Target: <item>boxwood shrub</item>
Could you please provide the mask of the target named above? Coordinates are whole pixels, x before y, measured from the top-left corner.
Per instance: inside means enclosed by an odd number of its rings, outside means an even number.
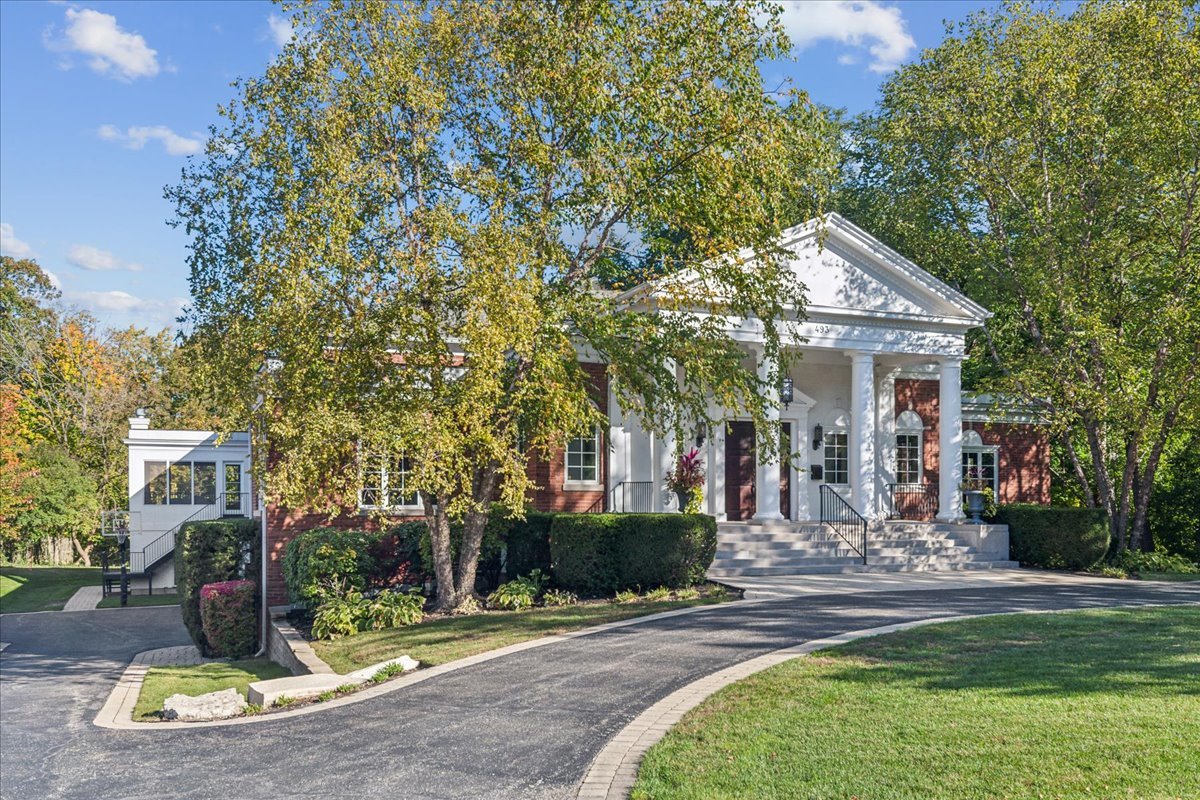
[[[529,575],[535,568],[547,574],[551,573],[550,529],[556,514],[527,510],[524,519],[507,519],[507,528],[503,535],[507,550],[505,572],[510,579],[520,576]]]
[[[1011,557],[1023,565],[1055,569],[1080,570],[1088,569],[1099,563],[1106,555],[1110,540],[1107,516],[1104,509],[1052,507],[1023,504],[1001,505],[996,516],[996,522],[1009,525]]]
[[[202,585],[200,592],[200,613],[204,635],[213,654],[218,657],[239,658],[254,654],[258,648],[257,584],[250,580],[233,580]]]
[[[253,518],[186,523],[177,534],[174,564],[183,620],[193,640],[204,656],[213,657],[214,653],[205,636],[200,609],[200,589],[206,584],[242,579],[258,579],[261,567],[261,549],[259,545],[259,524]]]
[[[559,514],[554,517],[550,532],[551,568],[556,583],[562,588],[588,595],[611,594],[621,590],[662,586],[680,588],[702,583],[715,555],[717,540],[716,522],[712,517],[701,514]]]

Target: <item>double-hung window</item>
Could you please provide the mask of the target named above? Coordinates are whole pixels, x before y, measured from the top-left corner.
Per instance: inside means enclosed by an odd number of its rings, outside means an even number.
[[[567,485],[593,485],[599,483],[599,462],[600,434],[598,430],[593,435],[576,437],[568,440],[565,452],[565,472]]]
[[[848,435],[847,431],[830,431],[824,435],[824,481],[829,484],[840,485],[849,484]]]
[[[994,492],[998,493],[998,483],[997,452],[996,448],[980,447],[962,449],[962,476],[964,481],[971,480],[980,480],[986,486],[990,486]]]
[[[419,493],[411,488],[412,463],[410,459],[404,456],[388,456],[377,454],[363,456],[362,465],[363,483],[360,495],[360,508],[383,509],[414,508],[422,505]]]
[[[896,421],[896,483],[901,484],[919,484],[922,480],[922,442],[924,425],[922,419],[910,408],[898,415]]]

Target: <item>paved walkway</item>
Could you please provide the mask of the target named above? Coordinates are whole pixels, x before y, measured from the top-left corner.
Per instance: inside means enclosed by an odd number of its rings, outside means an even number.
[[[943,571],[825,574],[761,577],[713,578],[718,582],[744,590],[747,599],[774,599],[809,595],[832,594],[847,595],[868,592],[916,591],[959,589],[992,588],[1003,586],[1025,586],[1029,587],[1101,585],[1113,582],[1096,576],[1024,569]]]
[[[95,609],[103,598],[103,591],[101,586],[85,586],[78,589],[67,602],[62,610],[70,612],[78,611],[91,610]]]
[[[13,643],[0,657],[0,797],[228,798],[287,797],[324,798],[527,798],[531,800],[573,798],[597,753],[644,710],[698,679],[774,651],[853,630],[959,614],[1171,603],[1200,603],[1200,586],[1112,582],[1071,585],[1008,586],[834,595],[810,595],[716,607],[707,611],[606,631],[512,654],[441,675],[365,701],[312,714],[250,725],[182,730],[110,731],[90,723],[133,653],[187,642],[176,608],[137,608],[76,614],[4,615],[0,638]]]

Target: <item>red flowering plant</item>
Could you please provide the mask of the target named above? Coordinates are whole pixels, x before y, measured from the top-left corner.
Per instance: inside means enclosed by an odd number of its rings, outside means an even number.
[[[681,502],[681,511],[693,512],[698,511],[701,490],[705,479],[705,473],[699,450],[693,447],[686,453],[679,456],[673,470],[667,475],[666,482],[667,488],[679,495]]]

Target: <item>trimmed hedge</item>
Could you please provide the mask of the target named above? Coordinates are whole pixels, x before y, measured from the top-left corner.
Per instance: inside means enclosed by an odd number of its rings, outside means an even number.
[[[213,657],[214,653],[204,633],[200,607],[200,593],[203,585],[247,578],[257,580],[261,569],[261,553],[258,521],[251,519],[236,519],[186,523],[177,534],[174,564],[183,620],[194,642],[205,657]],[[255,616],[257,620],[257,595],[255,595]]]
[[[548,575],[551,571],[550,530],[556,514],[527,510],[523,520],[513,519],[507,520],[508,528],[503,538],[507,546],[507,555],[505,572],[509,579],[528,575],[537,568]]]
[[[664,586],[673,589],[702,583],[715,555],[717,543],[716,519],[702,514],[558,514],[553,519],[550,532],[551,566],[556,583],[563,588],[589,595],[604,595],[628,589]]]
[[[995,521],[1009,526],[1011,556],[1023,565],[1054,569],[1083,570],[1093,567],[1104,558],[1109,548],[1110,535],[1107,517],[1104,509],[1055,507],[1021,504],[1000,506]]]
[[[258,650],[257,584],[250,580],[234,580],[203,585],[200,591],[200,613],[203,631],[210,648],[216,657],[237,658],[251,655]]]

